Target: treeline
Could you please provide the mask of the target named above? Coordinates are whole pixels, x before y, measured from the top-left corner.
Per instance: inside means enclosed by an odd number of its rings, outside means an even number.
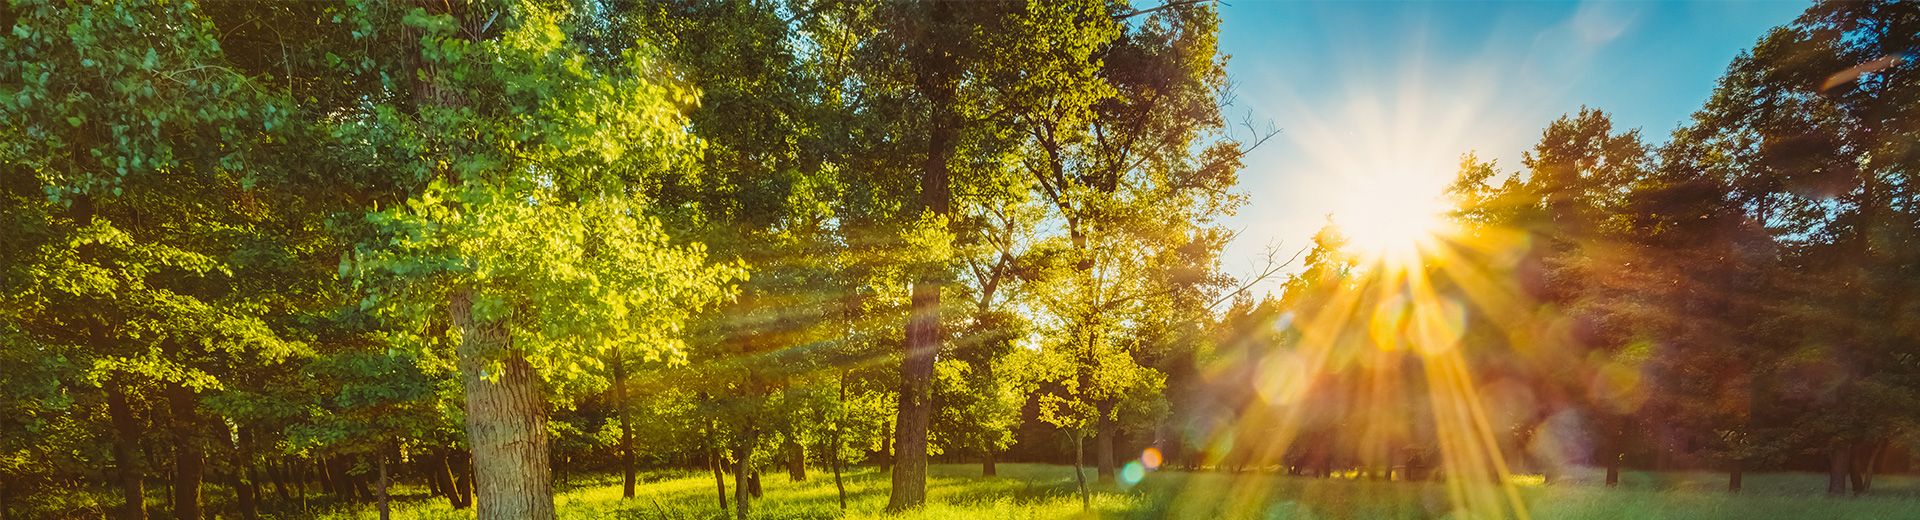
[[[746,519],[763,469],[783,468],[794,480],[864,462],[891,471],[893,511],[923,503],[928,456],[980,456],[990,474],[1025,406],[1111,479],[1115,438],[1166,414],[1163,365],[1198,353],[1217,305],[1242,285],[1217,269],[1230,234],[1215,222],[1246,200],[1234,188],[1241,155],[1273,132],[1231,133],[1221,115],[1226,88],[1214,3],[787,1],[761,2],[483,1],[127,2],[15,2],[0,9],[0,258],[0,517],[200,518],[302,512],[329,501],[385,502],[395,479],[418,484],[482,518],[554,518],[553,475],[620,470],[631,497],[639,466],[711,470],[719,505]]]
[[[1788,469],[1829,473],[1828,494],[1866,493],[1887,463],[1909,468],[1920,404],[1920,190],[1920,71],[1911,60],[1920,50],[1920,4],[1909,2],[1821,2],[1735,59],[1705,105],[1664,144],[1648,144],[1637,130],[1617,130],[1603,112],[1586,109],[1552,123],[1515,171],[1467,155],[1448,193],[1454,230],[1426,243],[1417,261],[1380,260],[1349,248],[1335,225],[1319,233],[1304,272],[1290,280],[1284,297],[1238,307],[1224,318],[1220,358],[1241,359],[1201,392],[1221,396],[1184,426],[1216,422],[1241,442],[1205,447],[1210,465],[1319,474],[1341,471],[1476,479],[1499,463],[1553,480],[1571,478],[1575,466],[1604,468],[1604,484],[1616,484],[1622,467],[1725,471],[1730,491],[1741,490],[1743,471]],[[1499,457],[1483,465],[1467,459],[1474,450]]]

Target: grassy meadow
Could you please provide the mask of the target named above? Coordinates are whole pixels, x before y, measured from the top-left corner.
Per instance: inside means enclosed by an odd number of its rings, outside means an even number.
[[[830,473],[813,472],[805,482],[790,482],[782,472],[763,475],[764,499],[753,503],[754,519],[1033,519],[1080,518],[1411,519],[1456,517],[1443,484],[1309,478],[1259,474],[1152,472],[1136,485],[1104,488],[1092,496],[1092,511],[1083,513],[1070,466],[1003,464],[998,478],[980,478],[978,465],[935,465],[931,470],[928,507],[900,516],[879,513],[887,502],[888,476],[872,468],[859,468],[846,475],[849,508],[842,513]],[[1745,491],[1737,497],[1724,492],[1724,474],[1626,472],[1619,488],[1605,489],[1583,474],[1546,487],[1522,478],[1518,489],[1532,519],[1741,519],[1776,518],[1835,519],[1920,519],[1920,476],[1880,475],[1871,496],[1837,499],[1824,497],[1825,475],[1806,473],[1757,473],[1746,476]],[[648,473],[634,500],[622,500],[618,476],[604,474],[562,482],[556,502],[564,519],[730,519],[716,508],[713,478],[705,472]],[[442,501],[427,498],[424,488],[398,488],[393,518],[408,520],[468,519],[472,511],[453,511]],[[348,505],[319,510],[312,518],[323,520],[370,519],[378,517],[372,505]]]

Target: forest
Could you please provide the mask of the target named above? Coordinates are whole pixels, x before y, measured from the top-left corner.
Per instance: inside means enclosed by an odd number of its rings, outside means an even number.
[[[387,511],[403,498],[483,520],[586,517],[557,496],[592,480],[617,488],[627,518],[672,517],[648,489],[669,474],[700,489],[670,504],[700,518],[787,518],[764,488],[818,482],[824,514],[909,514],[947,499],[928,482],[960,468],[972,479],[1037,464],[1061,470],[1057,496],[1083,511],[1163,472],[1434,485],[1440,513],[1462,518],[1527,517],[1541,487],[1613,487],[1631,472],[1714,472],[1736,494],[1748,473],[1818,472],[1812,500],[1882,493],[1874,477],[1910,472],[1920,425],[1920,52],[1920,2],[1820,1],[1773,29],[1727,66],[1707,102],[1667,136],[1618,127],[1599,106],[1552,121],[1517,166],[1463,154],[1437,215],[1366,229],[1334,218],[1306,244],[1274,244],[1251,274],[1229,274],[1226,245],[1246,238],[1222,220],[1266,197],[1240,187],[1244,159],[1289,125],[1238,118],[1226,56],[1218,47],[1222,3],[1196,0],[260,0],[6,0],[0,17],[0,518],[332,518],[327,511]],[[1226,508],[1276,498],[1268,488],[1221,483]],[[1204,516],[1266,517],[1253,504]]]

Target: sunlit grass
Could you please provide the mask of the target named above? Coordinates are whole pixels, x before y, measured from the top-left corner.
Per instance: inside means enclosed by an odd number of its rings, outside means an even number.
[[[796,483],[777,473],[763,476],[766,498],[753,503],[753,518],[788,520],[821,519],[1058,519],[1091,518],[1263,519],[1274,518],[1378,519],[1459,518],[1445,483],[1335,478],[1320,479],[1257,473],[1151,472],[1139,485],[1102,489],[1094,494],[1091,513],[1082,511],[1069,466],[1003,464],[1000,478],[979,479],[976,465],[936,465],[930,472],[928,507],[902,515],[884,515],[889,483],[885,474],[868,467],[848,473],[848,510],[841,512],[830,475],[812,473],[808,481]],[[1823,497],[1825,475],[1800,473],[1749,474],[1745,494],[1724,493],[1725,474],[1701,472],[1678,473],[1624,472],[1620,488],[1596,486],[1594,476],[1577,472],[1546,484],[1537,476],[1514,476],[1514,490],[1534,518],[1578,520],[1590,519],[1913,518],[1920,516],[1920,478],[1894,475],[1878,477],[1874,496],[1837,499]],[[622,500],[618,478],[602,476],[565,482],[555,500],[564,519],[730,519],[716,508],[712,476],[704,472],[652,473],[633,500]],[[396,502],[394,518],[402,520],[468,519],[472,511],[452,511],[442,501],[420,499],[419,490],[407,489],[413,499]],[[326,520],[369,519],[378,517],[370,504],[314,516]],[[1259,501],[1242,500],[1247,490],[1258,490]]]

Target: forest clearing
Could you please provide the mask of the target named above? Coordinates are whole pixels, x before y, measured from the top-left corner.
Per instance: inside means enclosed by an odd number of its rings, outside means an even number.
[[[1082,511],[1069,466],[1002,465],[1000,478],[980,478],[977,465],[937,464],[930,467],[929,502],[923,510],[904,515],[880,514],[887,492],[887,478],[876,468],[862,468],[846,475],[848,507],[840,510],[836,488],[829,478],[792,482],[780,475],[768,478],[760,517],[775,520],[880,519],[1163,519],[1300,519],[1405,520],[1446,517],[1450,512],[1440,484],[1344,478],[1318,479],[1294,476],[1157,471],[1125,489],[1107,489],[1094,494],[1091,511]],[[1599,487],[1598,472],[1564,487],[1522,486],[1523,496],[1535,518],[1560,520],[1809,518],[1820,519],[1912,518],[1920,504],[1920,477],[1887,477],[1882,495],[1844,500],[1829,499],[1817,492],[1825,475],[1806,473],[1771,473],[1750,475],[1748,496],[1735,497],[1717,493],[1717,474],[1634,472],[1624,475],[1618,488]],[[556,499],[563,517],[589,519],[727,519],[715,502],[713,484],[708,475],[675,471],[645,474],[635,500],[622,500],[618,475],[583,476],[561,482]],[[471,510],[456,510],[429,497],[425,486],[399,485],[392,517],[397,520],[453,520],[474,518]],[[271,516],[280,519],[354,520],[379,518],[370,505],[327,503],[307,512],[291,511]],[[1243,480],[1265,489],[1260,499],[1242,502],[1223,491],[1240,488]]]

